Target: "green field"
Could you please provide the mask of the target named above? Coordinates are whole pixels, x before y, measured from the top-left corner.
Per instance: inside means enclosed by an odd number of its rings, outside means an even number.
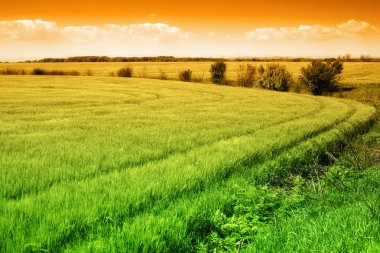
[[[374,116],[375,108],[353,101],[252,89],[158,80],[97,77],[0,76],[0,188],[2,197],[0,204],[0,252],[60,251],[75,252],[180,252],[201,251],[210,233],[209,218],[219,210],[226,210],[238,192],[250,190],[257,193],[266,182],[308,163],[339,143],[339,136],[354,133]],[[104,73],[121,65],[107,63],[109,68],[105,72],[92,68],[97,73]],[[84,69],[105,64],[79,64]],[[79,69],[74,63],[70,68]],[[64,65],[53,65],[61,69]]]
[[[69,63],[0,63],[0,71],[7,68],[22,69],[27,71],[31,71],[35,68],[42,68],[48,70],[56,70],[71,71],[76,70],[84,74],[90,69],[95,76],[108,76],[112,73],[116,73],[119,68],[127,66],[133,67],[135,77],[142,77],[144,76],[156,78],[160,78],[160,71],[164,72],[169,79],[178,79],[178,72],[185,69],[191,69],[193,72],[193,77],[203,79],[207,83],[209,80],[209,71],[211,62],[143,62],[121,63],[73,63]],[[344,69],[341,82],[349,84],[357,84],[380,83],[380,63],[352,62],[348,62],[344,64]],[[300,68],[305,66],[309,63],[303,62],[280,62],[280,64],[285,64],[289,70],[295,77],[299,75]],[[235,78],[240,65],[248,63],[242,62],[228,62],[227,76],[231,79]],[[268,64],[264,62],[252,62],[248,64],[251,64],[256,66]]]

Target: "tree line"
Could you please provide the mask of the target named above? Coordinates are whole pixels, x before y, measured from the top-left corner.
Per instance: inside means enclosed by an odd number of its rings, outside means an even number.
[[[28,62],[94,62],[214,62],[220,60],[229,62],[233,61],[238,62],[311,62],[315,60],[329,61],[330,60],[339,60],[345,62],[380,62],[380,57],[372,57],[368,55],[363,55],[357,58],[352,57],[348,54],[334,58],[309,58],[305,57],[303,58],[281,57],[250,57],[228,58],[199,57],[182,57],[166,56],[144,57],[119,57],[97,56],[79,56],[64,58],[44,58],[39,60],[31,61],[25,61]]]

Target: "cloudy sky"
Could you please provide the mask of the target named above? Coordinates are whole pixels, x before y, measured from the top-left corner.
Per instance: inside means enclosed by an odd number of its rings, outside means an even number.
[[[250,1],[243,0],[227,1],[172,1],[168,0],[154,1],[124,1],[112,0],[99,2],[86,0],[78,1],[68,0],[64,1],[37,0],[33,1],[8,1],[3,3],[0,12],[0,60],[15,60],[36,59],[46,57],[63,57],[81,55],[134,56],[154,56],[158,55],[227,57],[246,56],[335,56],[348,53],[354,56],[367,55],[380,56],[380,17],[378,13],[380,1],[376,0],[348,1],[330,1],[324,0],[314,1],[284,0]]]

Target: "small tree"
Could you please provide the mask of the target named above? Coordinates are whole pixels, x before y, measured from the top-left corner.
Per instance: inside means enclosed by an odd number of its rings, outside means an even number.
[[[132,77],[133,71],[134,70],[130,67],[124,67],[126,68],[122,68],[117,71],[117,76],[122,77]]]
[[[191,82],[192,78],[192,71],[189,69],[185,70],[184,70],[179,73],[179,79],[182,81],[187,82]]]
[[[266,68],[265,68],[261,66],[259,68],[259,75],[260,73],[258,84],[262,87],[266,89],[274,90],[279,91],[288,91],[290,87],[294,82],[292,76],[289,71],[288,72],[285,65],[283,65],[272,63],[270,64],[268,64]]]
[[[245,87],[253,87],[255,83],[256,79],[256,74],[257,72],[255,67],[251,65],[247,64],[246,66],[244,65],[240,65],[238,70],[236,83],[238,86]]]
[[[225,73],[227,69],[227,68],[226,64],[222,61],[219,61],[212,64],[210,69],[211,79],[212,83],[217,84],[222,84],[224,81],[225,83]]]
[[[343,62],[338,60],[332,60],[325,62],[318,60],[314,60],[306,67],[301,68],[301,75],[299,78],[301,84],[309,88],[311,92],[315,95],[322,95],[322,93],[327,91],[331,91],[334,86],[340,79],[340,75],[343,70]]]

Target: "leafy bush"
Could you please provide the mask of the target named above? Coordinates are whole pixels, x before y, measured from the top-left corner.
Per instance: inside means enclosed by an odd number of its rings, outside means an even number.
[[[211,78],[210,78],[212,83],[216,84],[220,84],[224,83],[226,79],[225,76],[225,75],[227,68],[226,64],[222,61],[219,61],[212,64],[210,70]]]
[[[46,75],[46,70],[40,68],[36,68],[32,70],[32,75]]]
[[[192,80],[192,71],[189,69],[185,70],[184,70],[179,73],[179,79],[182,81],[187,82],[191,82]]]
[[[338,60],[330,60],[326,62],[319,60],[314,60],[306,67],[301,68],[301,74],[299,79],[301,84],[309,88],[311,92],[315,95],[322,95],[323,92],[330,91],[334,88],[335,83],[340,80],[340,75],[343,70],[343,62]]]
[[[132,77],[133,71],[134,70],[130,67],[126,67],[119,69],[117,72],[117,76],[122,77]]]
[[[253,87],[255,84],[257,72],[256,68],[254,66],[247,64],[246,66],[242,65],[239,66],[239,69],[237,74],[237,78],[236,82],[237,86],[246,87]]]
[[[266,89],[274,90],[279,91],[288,91],[290,87],[294,82],[291,74],[287,70],[285,65],[275,64],[276,63],[271,63],[266,66],[266,68],[265,68],[261,65],[258,70],[259,74],[259,77],[258,84],[262,87]]]

